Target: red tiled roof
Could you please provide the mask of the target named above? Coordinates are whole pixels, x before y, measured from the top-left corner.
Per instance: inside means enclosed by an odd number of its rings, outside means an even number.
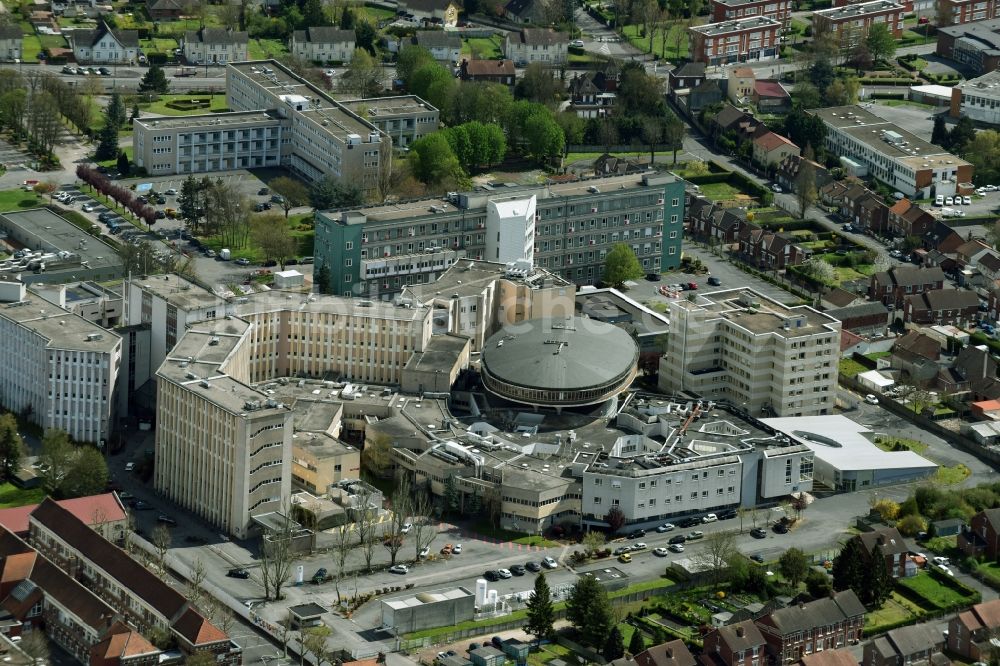
[[[465,65],[466,74],[470,76],[515,76],[515,68],[512,60],[469,60]]]
[[[55,502],[60,506],[69,511],[80,520],[86,524],[91,526],[108,522],[126,521],[126,513],[115,493],[106,493],[100,495],[96,495],[67,500],[62,500]],[[0,510],[0,525],[18,535],[27,534],[29,526],[29,516],[39,505],[35,504]]]
[[[907,212],[911,208],[912,204],[908,199],[904,198],[897,201],[889,210],[893,213],[897,215],[901,215]]]
[[[28,533],[29,515],[38,505],[26,505],[28,506],[17,507],[0,510],[0,525],[15,534],[22,535]]]
[[[184,614],[173,624],[173,629],[190,643],[196,646],[228,640],[227,635],[215,626],[194,609],[188,608]]]
[[[123,623],[119,621],[110,628],[102,641],[91,648],[92,655],[97,655],[100,659],[115,660],[149,654],[154,654],[160,651],[144,637]]]
[[[795,144],[785,137],[774,132],[768,132],[754,140],[756,143],[769,152],[783,145],[789,146],[793,148],[798,148]]]
[[[755,83],[755,91],[757,95],[762,97],[783,98],[789,97],[788,92],[777,81],[757,80]]]

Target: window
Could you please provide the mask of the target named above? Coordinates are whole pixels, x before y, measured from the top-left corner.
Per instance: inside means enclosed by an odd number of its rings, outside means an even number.
[[[345,250],[352,250],[353,248],[353,242],[351,241],[346,241],[345,244]]]
[[[596,505],[600,505],[602,502],[602,498],[600,497],[595,497],[593,501],[594,504]]]
[[[612,498],[612,504],[613,506],[617,506],[620,505],[620,501],[618,498],[614,498],[613,500]]]
[[[593,479],[594,485],[599,486],[603,485],[603,479],[601,478],[595,478]]]

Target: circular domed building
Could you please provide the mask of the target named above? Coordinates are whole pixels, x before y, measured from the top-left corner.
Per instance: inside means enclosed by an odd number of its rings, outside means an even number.
[[[488,391],[502,398],[523,404],[560,408],[598,404],[615,396],[629,386],[636,375],[639,352],[637,344],[627,332],[618,327],[591,319],[574,317],[566,320],[536,319],[509,326],[491,336],[484,345],[481,357],[481,371],[483,384]]]

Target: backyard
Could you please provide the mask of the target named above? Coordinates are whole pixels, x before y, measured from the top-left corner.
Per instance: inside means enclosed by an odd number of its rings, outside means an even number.
[[[461,52],[462,56],[474,59],[485,60],[498,59],[502,57],[502,44],[499,35],[487,38],[467,38],[462,40],[462,45]]]
[[[650,40],[648,35],[642,36],[642,27],[638,25],[629,25],[623,26],[621,32],[632,45],[644,52],[654,54],[671,61],[679,60],[687,57],[689,49],[689,42],[686,27],[683,22],[671,22],[666,30],[657,30],[652,41],[652,51],[650,51]]]
[[[268,59],[280,56],[288,53],[287,47],[281,40],[275,39],[250,39],[248,43],[248,57],[252,60]]]
[[[3,509],[39,503],[45,498],[45,491],[41,488],[32,489],[28,490],[19,488],[9,483],[4,483],[0,485],[0,509]]]

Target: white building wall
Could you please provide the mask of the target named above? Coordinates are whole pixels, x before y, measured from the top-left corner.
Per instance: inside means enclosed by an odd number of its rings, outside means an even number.
[[[971,94],[963,90],[960,115],[985,124],[1000,125],[1000,89],[993,89],[993,95],[984,94],[977,90],[973,90]]]
[[[516,202],[499,202],[490,201],[487,206],[486,233],[486,260],[503,263],[524,259],[534,262],[534,250],[536,207],[536,195]]]

